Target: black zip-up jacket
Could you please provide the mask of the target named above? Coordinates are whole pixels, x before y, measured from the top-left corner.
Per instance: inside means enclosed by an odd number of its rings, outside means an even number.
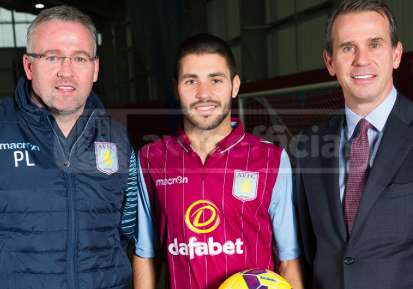
[[[126,131],[106,115],[98,97],[92,93],[87,100],[87,118],[67,157],[64,151],[47,110],[32,105],[30,101],[30,82],[23,78],[19,82],[14,99],[5,99],[0,105],[0,289],[127,289],[131,275],[130,263],[124,248],[124,236],[133,233],[135,204],[126,202],[136,193],[136,174],[133,151],[127,137]],[[125,233],[122,235],[121,222]]]

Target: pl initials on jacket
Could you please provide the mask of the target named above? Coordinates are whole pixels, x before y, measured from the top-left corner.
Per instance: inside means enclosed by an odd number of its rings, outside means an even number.
[[[51,115],[46,109],[35,107],[30,100],[30,83],[25,79],[21,79],[16,90],[16,99],[4,99],[0,106],[0,289],[128,289],[131,275],[130,263],[125,252],[125,245],[134,229],[135,205],[131,196],[136,195],[134,154],[124,129],[109,118],[105,113],[98,97],[92,93],[88,98],[83,119],[84,123],[77,132],[76,140],[67,156],[60,141]]]

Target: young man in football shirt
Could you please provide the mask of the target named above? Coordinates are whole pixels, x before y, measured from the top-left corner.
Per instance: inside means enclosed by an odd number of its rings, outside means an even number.
[[[175,136],[165,137],[142,148],[139,154],[141,192],[136,237],[139,249],[134,259],[135,288],[154,288],[154,276],[153,257],[160,254],[166,261],[168,270],[166,283],[169,289],[215,289],[229,276],[239,271],[252,268],[267,268],[278,272],[289,280],[295,289],[302,288],[295,220],[292,199],[291,169],[288,156],[283,149],[245,132],[239,120],[231,119],[231,100],[237,96],[240,85],[240,79],[236,71],[234,58],[228,45],[217,37],[200,33],[183,42],[178,51],[176,69],[177,92],[183,113],[183,129]]]

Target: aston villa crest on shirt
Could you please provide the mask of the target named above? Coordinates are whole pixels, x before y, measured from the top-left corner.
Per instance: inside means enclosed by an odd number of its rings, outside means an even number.
[[[244,171],[240,170],[235,170],[234,173],[233,190],[232,192],[233,196],[242,201],[250,201],[256,199],[257,195],[257,189],[258,185],[259,173],[257,172]]]
[[[105,142],[94,142],[95,146],[96,164],[98,170],[103,173],[110,175],[117,172],[119,168],[118,160],[117,147],[115,143]]]

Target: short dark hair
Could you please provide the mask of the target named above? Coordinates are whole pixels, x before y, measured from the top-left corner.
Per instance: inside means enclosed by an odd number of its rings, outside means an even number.
[[[234,57],[230,47],[224,40],[216,36],[204,33],[194,35],[188,38],[182,42],[177,51],[175,65],[175,79],[178,80],[181,60],[186,56],[190,54],[217,54],[225,58],[229,69],[231,78],[238,74]]]
[[[325,49],[328,54],[332,55],[333,51],[332,42],[332,30],[334,23],[338,16],[349,13],[356,12],[364,12],[371,11],[376,12],[380,14],[386,18],[389,22],[390,33],[391,41],[394,48],[399,41],[397,31],[397,27],[395,18],[392,12],[388,6],[384,2],[380,0],[343,0],[338,6],[335,10],[333,10],[328,19],[326,27],[326,45]]]
[[[50,21],[59,21],[76,22],[81,24],[89,30],[93,42],[94,48],[94,53],[96,56],[97,46],[97,31],[95,26],[93,22],[89,16],[82,12],[78,9],[74,7],[65,5],[62,5],[49,8],[41,11],[29,26],[27,32],[27,41],[26,48],[28,52],[32,52],[32,38],[35,31],[38,26],[43,23]]]

